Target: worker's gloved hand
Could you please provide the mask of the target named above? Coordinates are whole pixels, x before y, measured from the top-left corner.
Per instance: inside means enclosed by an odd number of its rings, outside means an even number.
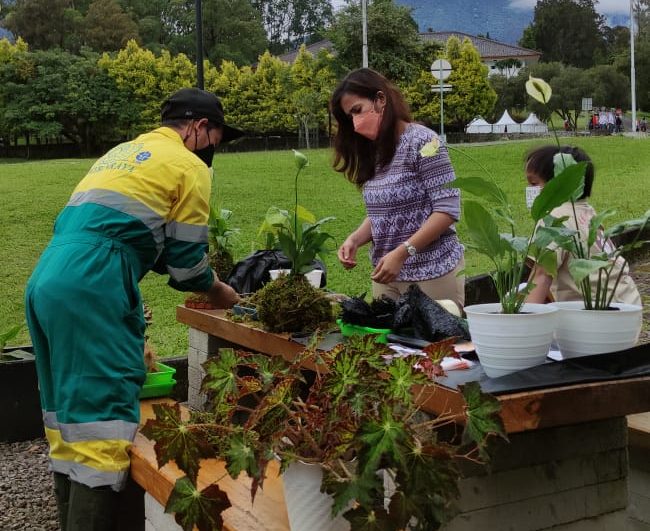
[[[216,279],[207,294],[209,301],[216,307],[220,309],[228,309],[240,301],[240,297],[234,289],[227,284]]]

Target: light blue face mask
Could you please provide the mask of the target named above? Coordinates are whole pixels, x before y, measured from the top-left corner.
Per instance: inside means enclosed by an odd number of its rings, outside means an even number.
[[[526,195],[526,204],[528,209],[531,209],[534,201],[537,196],[541,193],[542,187],[540,186],[527,186],[525,191]]]

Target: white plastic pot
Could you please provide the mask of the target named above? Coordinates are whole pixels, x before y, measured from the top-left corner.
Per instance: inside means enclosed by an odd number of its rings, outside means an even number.
[[[557,321],[558,309],[551,305],[539,304],[523,304],[520,314],[502,314],[500,303],[470,305],[464,308],[467,317],[471,338],[482,366],[488,377],[495,378],[520,370],[543,364],[549,351]]]
[[[320,287],[321,279],[323,271],[318,269],[314,269],[304,275],[313,287],[318,288]],[[291,270],[289,269],[275,269],[273,270],[269,270],[271,280],[275,280],[281,276],[285,276],[290,274]]]
[[[340,515],[332,519],[331,512],[334,499],[329,495],[320,491],[322,476],[322,468],[318,465],[292,462],[282,476],[284,488],[284,494],[291,531],[350,531],[350,523]]]
[[[619,303],[611,303],[616,310],[585,310],[582,300],[551,303],[553,307],[559,308],[558,323],[555,334],[557,343],[564,359],[618,351],[633,347],[637,342],[642,326],[642,306]]]

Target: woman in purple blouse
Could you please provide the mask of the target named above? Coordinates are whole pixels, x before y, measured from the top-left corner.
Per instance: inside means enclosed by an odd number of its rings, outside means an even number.
[[[353,71],[336,88],[331,100],[331,109],[338,123],[336,138],[334,168],[362,190],[367,215],[358,228],[348,236],[338,251],[338,258],[345,268],[355,268],[357,251],[363,245],[371,243],[373,298],[385,295],[395,299],[415,282],[432,299],[452,299],[461,309],[464,302],[464,276],[457,274],[464,269],[464,250],[457,237],[454,226],[460,215],[460,194],[458,189],[444,187],[456,178],[445,147],[441,145],[435,132],[411,121],[409,108],[399,90],[383,76],[372,70],[364,68]]]

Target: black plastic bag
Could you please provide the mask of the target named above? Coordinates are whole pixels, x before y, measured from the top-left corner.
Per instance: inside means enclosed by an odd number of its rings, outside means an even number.
[[[394,321],[394,329],[412,328],[416,337],[433,342],[450,337],[457,337],[470,340],[468,328],[464,320],[450,313],[443,307],[424,293],[417,285],[413,284],[408,289],[398,300]]]
[[[270,276],[269,271],[275,269],[287,269],[291,267],[291,262],[281,251],[275,250],[258,250],[244,259],[236,263],[228,277],[225,281],[228,284],[240,294],[252,293],[258,290],[265,284],[270,281]],[[319,260],[315,260],[311,262],[315,269],[319,269],[323,271],[320,284],[321,289],[326,285],[326,266]]]
[[[383,296],[378,299],[374,299],[370,304],[365,301],[365,293],[358,297],[352,297],[340,302],[341,310],[340,317],[344,323],[379,329],[389,329],[393,327],[393,323],[396,306],[395,301],[387,297]]]

